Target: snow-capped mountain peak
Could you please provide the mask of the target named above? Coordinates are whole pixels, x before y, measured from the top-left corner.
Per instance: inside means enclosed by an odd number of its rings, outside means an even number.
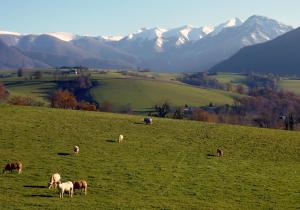
[[[175,38],[177,39],[176,44],[178,46],[183,44],[187,42],[188,41],[196,41],[204,37],[208,34],[212,32],[214,30],[213,27],[208,26],[200,27],[200,28],[192,26],[192,25],[189,24],[178,28],[172,29],[168,31],[163,34],[163,37],[167,39],[171,38]]]
[[[232,19],[231,19],[215,27],[215,29],[212,34],[212,35],[216,35],[218,34],[225,29],[228,28],[238,27],[242,25],[243,23],[243,21],[238,18],[234,18]]]
[[[68,42],[73,40],[76,39],[77,35],[71,33],[63,32],[54,32],[50,33],[47,33],[47,35],[49,35],[61,40],[64,41]]]
[[[224,27],[226,28],[229,27],[236,27],[242,25],[243,21],[238,18],[234,18],[229,20],[225,23]]]
[[[167,31],[166,29],[160,28],[158,27],[154,27],[156,28],[143,28],[138,31],[138,32],[131,34],[126,38],[130,39],[134,39],[132,40],[140,39],[155,40],[153,39],[161,38],[163,33]]]

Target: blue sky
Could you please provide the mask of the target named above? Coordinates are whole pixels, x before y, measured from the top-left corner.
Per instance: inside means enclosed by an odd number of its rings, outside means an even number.
[[[4,30],[25,33],[38,33],[60,31],[70,32],[85,35],[125,35],[129,33],[134,32],[143,27],[151,27],[158,26],[168,28],[191,24],[196,26],[209,25],[215,25],[234,17],[238,17],[245,19],[254,14],[266,16],[276,19],[282,22],[296,27],[300,26],[300,0],[0,0],[0,30]]]

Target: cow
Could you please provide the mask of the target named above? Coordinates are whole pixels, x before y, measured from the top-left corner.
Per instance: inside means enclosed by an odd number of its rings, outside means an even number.
[[[146,117],[148,118],[144,118],[144,123],[147,125],[151,125],[153,122],[152,118]]]
[[[19,175],[22,171],[23,169],[23,165],[20,161],[16,161],[18,162],[8,163],[6,164],[3,170],[3,173],[7,173],[5,172],[8,171],[12,173],[13,170],[17,170]]]
[[[54,174],[50,177],[50,179],[48,183],[48,187],[49,189],[53,187],[56,188],[57,188],[57,184],[60,182],[61,178],[60,174],[56,173]]]
[[[59,197],[62,198],[63,198],[63,196],[64,192],[68,192],[70,197],[73,197],[74,187],[72,182],[70,181],[66,181],[68,182],[61,183],[61,181],[59,181],[58,185],[59,193],[60,193]]]
[[[124,136],[122,135],[120,135],[118,141],[118,143],[122,143],[124,139]]]
[[[78,146],[74,146],[73,150],[75,154],[78,154],[79,152],[79,147]]]
[[[84,191],[85,195],[87,194],[87,189],[88,185],[86,181],[85,180],[82,180],[78,181],[73,181],[74,190],[77,189],[83,191]]]
[[[224,155],[224,151],[220,149],[217,149],[217,156],[219,157],[223,157]]]

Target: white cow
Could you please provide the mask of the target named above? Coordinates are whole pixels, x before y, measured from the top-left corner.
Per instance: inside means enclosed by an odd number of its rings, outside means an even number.
[[[57,183],[60,182],[61,178],[60,174],[56,173],[51,176],[49,181],[48,184],[49,189],[53,187],[53,185],[55,189],[57,187]]]
[[[74,186],[72,182],[70,181],[68,181],[63,183],[59,182],[58,187],[60,194],[60,198],[64,198],[63,197],[64,192],[68,192],[70,197],[73,197]]]
[[[119,143],[123,142],[124,138],[124,136],[122,135],[120,135],[118,140],[118,144]]]
[[[75,154],[78,154],[79,152],[79,147],[78,146],[74,146],[73,150]]]

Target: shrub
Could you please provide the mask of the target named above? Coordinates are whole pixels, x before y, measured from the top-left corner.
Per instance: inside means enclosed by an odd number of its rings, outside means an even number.
[[[79,110],[92,111],[96,111],[97,109],[96,105],[95,104],[83,101],[82,101],[78,103],[77,107]]]
[[[6,88],[4,84],[0,82],[0,101],[2,101],[6,99],[8,97],[9,93]]]
[[[33,99],[31,97],[23,96],[14,96],[10,98],[8,102],[9,104],[16,105],[27,106],[31,106],[33,103]]]
[[[192,120],[200,121],[211,122],[215,122],[219,121],[216,119],[218,119],[216,115],[217,114],[213,114],[203,110],[200,108],[196,108],[198,109],[194,109],[192,113]]]
[[[77,101],[75,97],[72,93],[67,90],[57,90],[59,91],[55,91],[51,98],[51,106],[54,108],[73,109],[75,109],[77,105]]]

